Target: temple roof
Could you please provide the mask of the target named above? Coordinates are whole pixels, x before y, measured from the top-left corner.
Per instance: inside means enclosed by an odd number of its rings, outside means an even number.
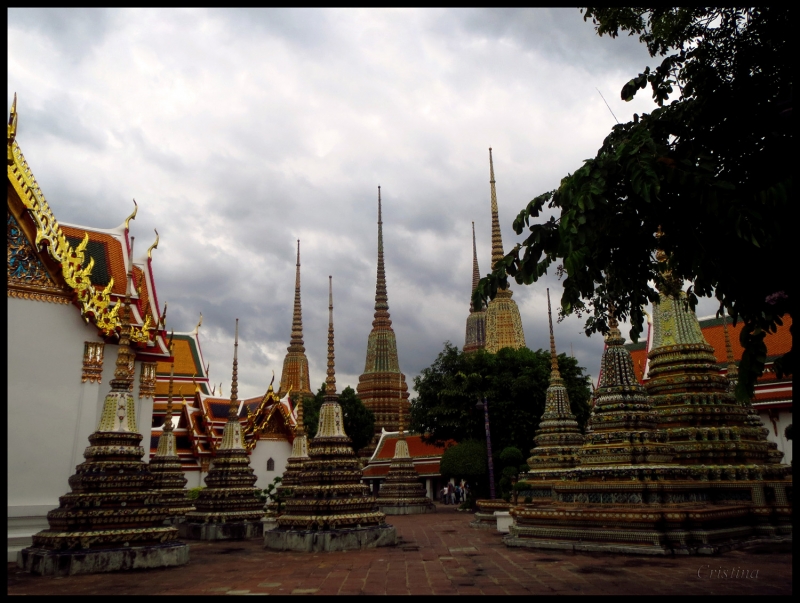
[[[128,272],[133,271],[132,342],[137,353],[164,357],[169,356],[166,346],[165,333],[160,318],[150,260],[150,248],[146,258],[136,261],[132,260],[129,232],[130,220],[135,217],[136,209],[120,226],[110,229],[100,229],[68,224],[59,224],[35,178],[16,140],[18,116],[15,97],[10,116],[7,141],[9,162],[7,172],[9,187],[8,201],[9,211],[41,262],[62,290],[71,293],[72,301],[80,310],[83,317],[96,325],[105,338],[114,337],[122,329],[118,314],[128,281]]]

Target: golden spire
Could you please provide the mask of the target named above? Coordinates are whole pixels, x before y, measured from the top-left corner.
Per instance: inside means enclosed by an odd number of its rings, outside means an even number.
[[[550,383],[552,384],[557,381],[561,382],[561,378],[558,366],[552,319],[551,306],[549,292],[549,288],[547,288],[548,311],[551,357],[551,370]]]
[[[492,262],[491,269],[495,270],[498,262],[502,260],[505,254],[504,253],[500,226],[499,223],[498,204],[497,199],[492,154],[492,147],[489,148],[490,170],[491,209],[492,217]]]
[[[128,278],[124,301],[118,315],[121,326],[114,377],[110,382],[111,390],[104,400],[103,408],[97,431],[107,432],[137,432],[135,406],[134,398],[130,394],[133,388],[135,365],[135,353],[131,347],[131,335],[132,327],[130,321],[131,312],[130,308],[131,302],[130,293],[132,285],[132,272],[128,272]]]
[[[618,321],[616,317],[616,313],[614,304],[610,302],[608,305],[608,311],[609,319],[608,317],[609,330],[605,338],[606,340],[620,338],[622,337],[621,333],[618,327]]]
[[[292,329],[290,343],[288,351],[293,352],[305,352],[304,346],[301,305],[300,247],[300,241],[297,239],[297,250],[296,273],[295,291],[293,315]]]
[[[134,198],[133,200],[134,205],[134,209],[132,212],[126,219],[124,223],[126,228],[124,229],[129,230],[129,224],[131,220],[135,219],[136,216],[138,211],[138,205]]]
[[[333,310],[332,291],[332,276],[329,276],[329,317],[328,340],[327,369],[327,376],[325,384],[325,401],[335,401],[339,398],[336,393],[335,365],[334,342]]]
[[[238,410],[238,328],[238,318],[236,319],[235,334],[235,339],[233,363],[232,376],[232,381],[229,411],[229,419],[236,419]]]
[[[473,252],[473,273],[471,293],[474,293],[478,286],[480,278],[480,274],[477,256],[476,243],[474,220],[472,224]],[[470,314],[475,311],[471,294],[470,299]]]
[[[382,230],[382,212],[381,187],[378,185],[378,256],[374,319],[372,323],[373,327],[389,327],[392,323],[390,319],[386,281],[385,277],[384,252]]]
[[[726,350],[727,366],[727,372],[726,376],[730,384],[736,382],[738,375],[738,371],[729,335],[727,320],[727,314],[723,311],[723,326]]]
[[[12,160],[10,148],[15,140],[17,128],[17,122],[18,118],[16,106],[17,104],[17,96],[15,91],[14,95],[14,99],[11,106],[7,132],[7,144],[9,148],[9,159]]]
[[[168,399],[163,430],[167,432],[172,432],[173,430],[172,420],[173,402],[174,369],[175,360],[174,359],[174,347],[173,342],[174,330],[170,336],[168,347],[171,357],[170,377],[168,391]]]

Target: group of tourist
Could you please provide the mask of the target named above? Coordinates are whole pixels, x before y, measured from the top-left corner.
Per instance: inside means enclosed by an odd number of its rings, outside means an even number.
[[[440,498],[441,502],[447,505],[452,504],[459,504],[467,500],[469,495],[469,487],[467,483],[455,484],[449,482],[444,486],[440,492]]]

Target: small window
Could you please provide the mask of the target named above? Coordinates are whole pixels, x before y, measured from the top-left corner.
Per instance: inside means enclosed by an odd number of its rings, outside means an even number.
[[[271,458],[269,458],[267,462],[267,471],[274,471],[275,469],[275,463],[273,459]]]

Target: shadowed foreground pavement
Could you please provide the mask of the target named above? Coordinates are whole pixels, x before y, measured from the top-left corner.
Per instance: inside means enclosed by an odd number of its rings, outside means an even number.
[[[759,595],[792,594],[792,557],[790,544],[779,551],[763,548],[735,551],[716,557],[661,558],[552,552],[506,547],[496,531],[469,528],[470,514],[455,512],[454,507],[437,505],[438,513],[419,516],[393,516],[388,519],[398,529],[398,546],[360,551],[325,553],[278,553],[264,550],[260,539],[241,542],[191,542],[190,562],[184,567],[55,578],[31,576],[18,570],[14,564],[8,564],[8,594],[59,594],[115,595],[178,594],[548,594],[720,594]],[[757,572],[756,578],[710,578],[711,570],[727,570]]]

